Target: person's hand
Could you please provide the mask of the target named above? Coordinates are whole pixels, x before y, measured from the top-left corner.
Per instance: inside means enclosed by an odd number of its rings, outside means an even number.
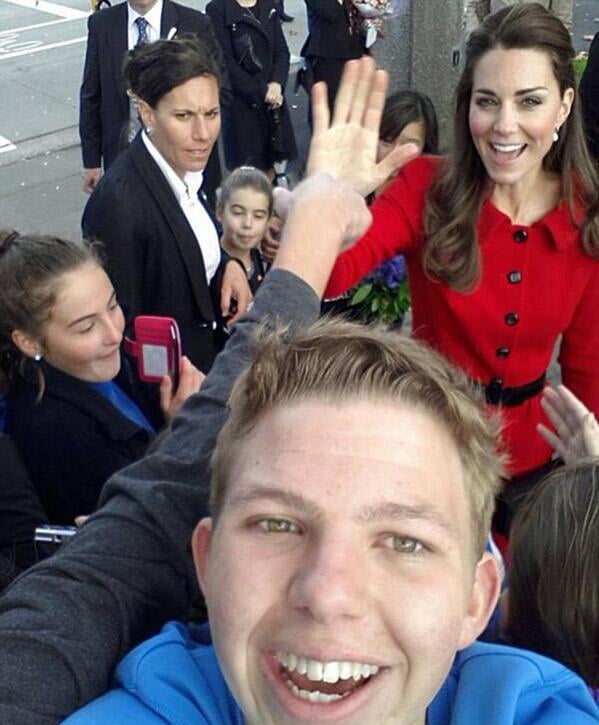
[[[246,275],[240,264],[234,260],[229,260],[225,266],[222,279],[220,297],[221,307],[221,311],[223,318],[227,319],[227,327],[231,328],[242,315],[246,312],[252,299],[252,295]]]
[[[538,424],[537,429],[541,436],[550,444],[567,464],[589,456],[599,456],[599,426],[595,417],[577,397],[562,384],[554,388],[548,387],[544,389],[541,405],[554,426],[555,431],[550,430],[542,424]]]
[[[265,97],[265,102],[272,107],[276,108],[281,106],[283,102],[282,87],[280,83],[276,82],[271,82],[267,84],[267,89]]]
[[[404,164],[419,155],[419,149],[414,143],[395,147],[380,163],[376,162],[380,123],[388,84],[388,76],[386,72],[377,69],[373,58],[365,56],[359,60],[346,62],[336,99],[332,123],[328,106],[326,87],[323,83],[316,83],[312,89],[313,131],[307,166],[307,174],[325,172],[334,178],[346,181],[359,193],[365,197],[381,185]]]
[[[85,168],[83,172],[83,191],[88,194],[92,194],[96,187],[102,175],[102,171],[101,166],[97,168]]]
[[[275,213],[270,217],[264,237],[261,242],[261,252],[262,256],[267,263],[273,263],[280,245],[280,236],[283,226],[283,220]]]
[[[189,396],[198,392],[206,376],[200,371],[184,356],[182,358],[179,373],[179,383],[176,391],[173,391],[173,382],[171,377],[167,375],[164,376],[160,384],[160,406],[166,421],[169,422],[173,419]]]
[[[80,515],[76,517],[75,517],[74,521],[76,526],[80,528],[83,526],[90,516],[91,515]]]
[[[318,173],[302,181],[293,191],[281,196],[282,205],[277,212],[286,216],[281,242],[273,267],[287,270],[297,275],[313,288],[317,296],[322,296],[335,259],[344,246],[350,246],[365,233],[371,222],[372,218],[364,200],[348,183],[335,180],[327,174]]]

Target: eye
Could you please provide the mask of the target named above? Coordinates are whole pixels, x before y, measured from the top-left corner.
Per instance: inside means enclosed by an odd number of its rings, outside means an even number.
[[[218,118],[220,114],[220,110],[219,109],[215,109],[210,111],[205,116],[209,119],[213,119]]]
[[[403,536],[395,534],[390,534],[385,537],[384,541],[384,545],[388,548],[400,554],[416,555],[424,553],[426,549],[425,545],[417,539],[407,536]]]
[[[522,105],[529,108],[533,108],[541,105],[542,101],[539,97],[532,96],[528,96],[522,99]]]
[[[287,519],[271,518],[263,519],[258,522],[258,526],[264,531],[268,533],[288,533],[297,534],[300,530],[298,525]]]
[[[175,117],[179,120],[187,120],[190,118],[191,114],[188,112],[179,112],[175,114]]]
[[[84,334],[90,332],[93,328],[94,326],[94,322],[90,322],[87,327],[77,330],[77,334]]]
[[[490,107],[497,105],[496,99],[488,96],[479,96],[475,98],[475,104],[479,107],[483,108]]]

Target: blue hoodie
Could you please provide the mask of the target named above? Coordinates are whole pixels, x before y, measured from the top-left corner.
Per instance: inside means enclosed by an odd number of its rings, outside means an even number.
[[[181,623],[171,622],[156,636],[141,644],[122,660],[116,671],[116,677],[120,686],[86,706],[64,721],[66,725],[243,725],[243,717],[222,676],[213,647]],[[524,650],[478,642],[457,654],[451,672],[428,710],[426,725],[598,725],[599,711],[583,682],[573,673],[552,660]]]

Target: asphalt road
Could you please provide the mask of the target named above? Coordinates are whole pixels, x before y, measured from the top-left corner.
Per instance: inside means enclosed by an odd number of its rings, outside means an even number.
[[[89,0],[64,0],[60,3],[43,0],[0,0],[0,227],[12,227],[22,231],[42,231],[75,238],[79,233],[79,222],[86,197],[81,190],[81,167],[77,129],[78,99],[86,40],[86,19],[89,13]],[[579,0],[575,5],[575,45],[580,51],[589,47],[583,35],[593,35],[599,28],[599,0]],[[286,10],[297,19],[284,26],[292,54],[298,54],[306,34],[304,0],[286,0]],[[287,94],[301,150],[305,149],[308,138],[304,92],[297,96]],[[181,0],[187,5],[204,9],[207,0]],[[414,2],[426,2],[430,0],[410,0]]]

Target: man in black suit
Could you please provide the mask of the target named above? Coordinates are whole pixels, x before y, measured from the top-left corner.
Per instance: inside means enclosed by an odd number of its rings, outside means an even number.
[[[88,194],[92,193],[102,174],[102,166],[106,170],[130,140],[131,116],[130,102],[127,95],[122,70],[126,52],[141,42],[152,41],[175,34],[192,33],[204,42],[218,62],[221,74],[221,102],[226,104],[230,96],[230,88],[221,50],[215,38],[211,21],[205,14],[168,0],[130,0],[92,14],[88,21],[88,39],[85,63],[80,95],[80,117],[79,124],[84,172],[83,190]],[[210,202],[214,203],[214,194],[221,181],[220,162],[216,146],[206,167],[203,189]],[[143,35],[140,28],[139,18],[143,18],[142,25]]]

